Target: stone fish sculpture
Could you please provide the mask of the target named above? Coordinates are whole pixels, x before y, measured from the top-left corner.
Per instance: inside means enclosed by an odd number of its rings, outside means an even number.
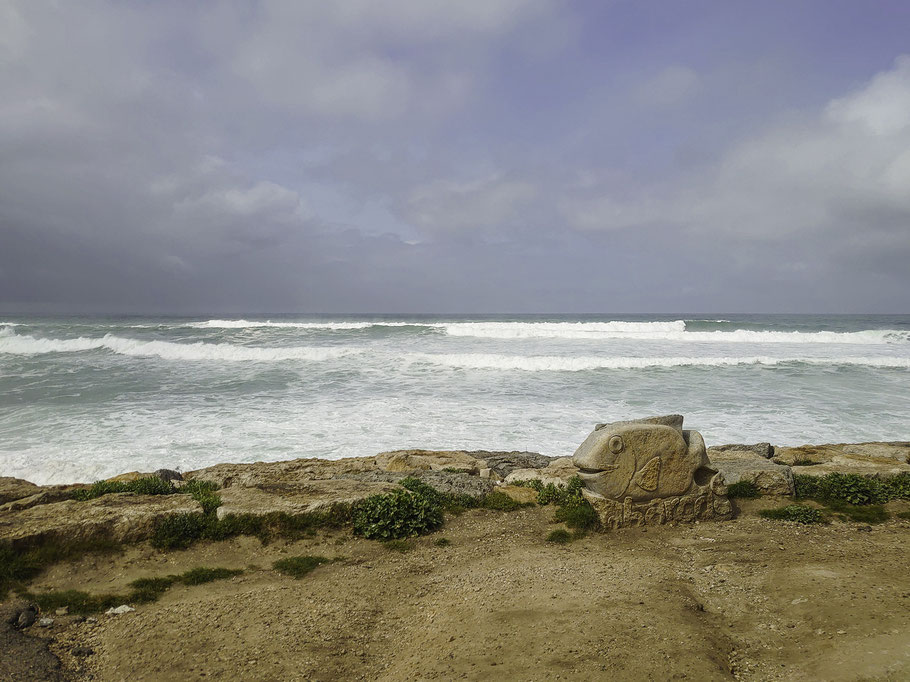
[[[722,474],[711,468],[702,436],[696,431],[682,429],[683,418],[680,414],[638,420],[599,424],[574,453],[573,460],[584,486],[582,493],[598,513],[604,528],[708,519],[726,519],[732,517],[732,508],[728,499]]]

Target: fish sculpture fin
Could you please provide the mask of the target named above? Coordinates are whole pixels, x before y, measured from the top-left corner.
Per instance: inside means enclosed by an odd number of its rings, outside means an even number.
[[[657,489],[658,485],[661,461],[659,457],[655,457],[650,460],[637,472],[633,478],[633,482],[641,488],[649,492],[653,492]]]

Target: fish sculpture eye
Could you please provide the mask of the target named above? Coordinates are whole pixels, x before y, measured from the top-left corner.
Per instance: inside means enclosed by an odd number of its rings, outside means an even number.
[[[613,435],[610,439],[608,445],[611,452],[615,454],[619,454],[624,449],[624,444],[622,438],[618,435]]]

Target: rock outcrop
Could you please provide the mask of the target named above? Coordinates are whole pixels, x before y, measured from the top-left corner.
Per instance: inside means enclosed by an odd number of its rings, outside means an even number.
[[[873,442],[867,443],[808,445],[796,447],[775,447],[774,462],[797,467],[797,473],[821,476],[834,472],[881,476],[887,476],[910,471],[910,442]]]
[[[734,445],[720,448],[709,448],[708,453],[712,466],[722,474],[727,485],[743,481],[752,482],[761,493],[771,495],[791,495],[793,491],[793,481],[790,467],[770,460],[752,448],[738,450]]]
[[[147,539],[152,534],[155,525],[160,519],[176,513],[199,511],[199,504],[187,495],[161,495],[149,496],[121,493],[107,495],[88,501],[69,500],[38,505],[19,511],[0,512],[0,540],[10,542],[14,547],[26,547],[51,541],[67,543],[105,539],[114,542],[129,542]]]

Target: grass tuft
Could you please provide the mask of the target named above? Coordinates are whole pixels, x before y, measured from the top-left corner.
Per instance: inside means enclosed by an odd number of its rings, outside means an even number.
[[[572,534],[565,529],[558,529],[551,531],[547,536],[545,541],[556,544],[567,544],[571,542],[573,538]]]
[[[275,561],[272,566],[274,570],[278,571],[283,574],[299,579],[311,572],[320,565],[331,562],[331,560],[325,557],[319,556],[294,556]]]
[[[100,497],[107,494],[116,493],[132,493],[140,495],[167,495],[174,494],[178,491],[169,481],[165,481],[155,476],[137,478],[132,481],[97,481],[88,488],[76,490],[71,495],[72,499],[86,501]]]
[[[442,537],[435,540],[434,544],[438,547],[447,547],[451,545],[451,541],[447,538]]]
[[[211,568],[199,567],[178,575],[140,578],[131,582],[128,586],[132,589],[127,594],[110,594],[94,595],[77,590],[54,591],[34,594],[25,592],[26,597],[32,600],[43,610],[48,611],[67,606],[70,613],[84,615],[99,612],[126,603],[138,604],[155,602],[169,589],[176,584],[192,586],[232,577],[243,573],[242,569]]]
[[[789,505],[779,508],[762,510],[758,512],[760,516],[767,519],[787,521],[803,524],[818,524],[827,522],[820,510],[802,505]]]
[[[741,480],[727,486],[727,493],[729,498],[750,499],[754,499],[761,496],[761,492],[753,481]]]

